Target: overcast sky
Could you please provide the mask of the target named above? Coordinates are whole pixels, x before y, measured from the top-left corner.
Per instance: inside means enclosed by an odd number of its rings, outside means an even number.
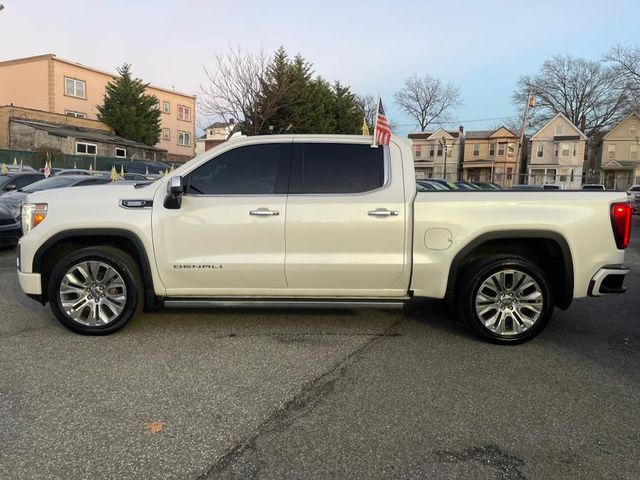
[[[203,64],[211,65],[212,53],[223,51],[230,45],[239,45],[246,50],[271,52],[282,44],[291,53],[300,53],[314,64],[315,71],[330,80],[339,80],[350,85],[356,93],[381,94],[391,120],[400,126],[400,133],[416,130],[411,121],[393,103],[393,95],[408,75],[426,74],[453,81],[460,86],[464,105],[455,113],[456,123],[461,122],[469,129],[489,128],[500,122],[500,118],[515,114],[510,95],[520,74],[535,72],[545,59],[558,53],[597,59],[616,43],[640,44],[640,0],[575,1],[560,0],[390,1],[315,1],[245,0],[241,1],[43,0],[0,0],[5,7],[0,13],[0,60],[49,53],[111,72],[125,61],[132,64],[135,75],[157,85],[197,94],[204,79]]]

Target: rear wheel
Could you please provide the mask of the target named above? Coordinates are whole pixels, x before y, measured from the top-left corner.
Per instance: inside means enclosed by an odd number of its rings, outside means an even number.
[[[456,301],[459,314],[473,331],[484,339],[497,343],[518,343],[531,339],[542,331],[548,322],[553,312],[552,289],[544,271],[537,265],[521,257],[511,256],[492,256],[478,261],[471,265],[464,274],[461,280]]]
[[[64,325],[75,332],[88,335],[103,335],[116,332],[132,319],[143,307],[142,295],[143,285],[137,264],[130,256],[118,249],[106,246],[84,248],[68,255],[60,261],[50,276],[48,295],[52,311],[58,320]]]

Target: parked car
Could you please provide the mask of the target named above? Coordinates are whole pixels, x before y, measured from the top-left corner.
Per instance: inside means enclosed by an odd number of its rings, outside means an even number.
[[[479,188],[477,189],[484,190],[503,190],[503,188],[496,184],[491,182],[473,182],[471,183]]]
[[[125,173],[124,175],[124,179],[126,180],[141,181],[145,181],[152,182],[158,180],[162,176],[158,174],[151,174],[129,173]]]
[[[459,188],[452,182],[442,179],[432,178],[428,181],[437,183],[449,190],[458,190]]]
[[[110,177],[110,172],[97,170],[83,169],[77,169],[60,169],[52,175],[56,176],[75,175],[92,176],[105,176]]]
[[[640,214],[640,185],[635,185],[627,189],[628,201],[632,208],[634,214]]]
[[[8,172],[35,172],[34,168],[28,165],[22,165],[5,164],[6,167]]]
[[[606,190],[605,186],[602,184],[584,184],[581,186],[581,190],[595,190],[602,191]]]
[[[630,195],[634,194],[636,195],[640,195],[640,185],[633,185],[627,190],[627,194]]]
[[[155,182],[144,186],[120,184],[96,190],[81,189],[73,196],[65,189],[30,193],[23,207],[23,235],[19,245],[18,276],[22,291],[42,303],[48,302],[56,318],[69,329],[82,334],[103,335],[119,330],[147,305],[229,307],[370,307],[401,308],[414,297],[447,298],[473,331],[491,342],[510,343],[526,341],[543,330],[556,306],[566,310],[574,298],[624,292],[624,250],[629,243],[631,211],[625,194],[609,191],[597,196],[567,191],[562,196],[540,193],[535,199],[523,192],[466,191],[464,195],[417,195],[411,147],[401,139],[392,136],[390,145],[371,148],[370,136],[239,136]]]
[[[515,184],[510,186],[509,190],[528,191],[556,190],[561,190],[560,185],[550,184],[535,185],[533,184]]]
[[[0,204],[0,247],[15,247],[18,243],[20,237],[22,233],[20,222],[20,213],[15,211],[4,205]]]
[[[123,161],[123,162],[114,164],[114,165],[119,173],[123,167],[125,173],[154,174],[160,174],[160,172],[166,172],[170,169],[169,165],[161,162],[145,161]]]
[[[12,171],[5,174],[0,174],[0,196],[11,191],[17,190],[44,178],[44,175],[38,173],[33,170],[28,171],[18,172]]]
[[[432,181],[431,179],[421,179],[417,181],[417,184],[421,185],[423,189],[424,188],[429,191],[446,191],[450,190],[449,188],[436,181]]]
[[[103,184],[111,182],[110,178],[105,176],[101,177],[93,177],[81,175],[71,176],[73,175],[65,175],[61,176],[54,176],[40,180],[15,191],[9,192],[4,195],[0,196],[0,204],[4,205],[18,213],[25,198],[31,193],[62,188]]]
[[[452,183],[461,190],[480,190],[480,188],[476,186],[469,182],[461,181],[456,181]]]

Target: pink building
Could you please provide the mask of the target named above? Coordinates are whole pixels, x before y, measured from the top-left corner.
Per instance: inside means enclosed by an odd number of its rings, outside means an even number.
[[[59,58],[52,54],[29,57],[0,62],[0,105],[12,105],[93,120],[97,119],[97,105],[102,103],[107,83],[113,80],[117,75]],[[169,161],[185,161],[195,156],[195,96],[180,93],[173,90],[149,85],[147,89],[148,93],[157,96],[162,113],[161,118],[162,131],[161,138],[156,147],[167,150]]]

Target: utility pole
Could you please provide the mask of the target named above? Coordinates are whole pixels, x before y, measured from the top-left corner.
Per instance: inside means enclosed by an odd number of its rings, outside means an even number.
[[[446,170],[447,164],[447,147],[446,138],[443,136],[439,142],[442,147],[444,154],[444,172],[443,176],[445,181],[447,180],[446,176],[447,174]]]
[[[520,170],[521,158],[526,150],[523,146],[525,134],[525,128],[527,123],[529,111],[530,107],[535,107],[535,98],[530,91],[529,91],[521,125],[520,138],[519,142],[517,146],[515,176],[515,184],[520,184]]]

